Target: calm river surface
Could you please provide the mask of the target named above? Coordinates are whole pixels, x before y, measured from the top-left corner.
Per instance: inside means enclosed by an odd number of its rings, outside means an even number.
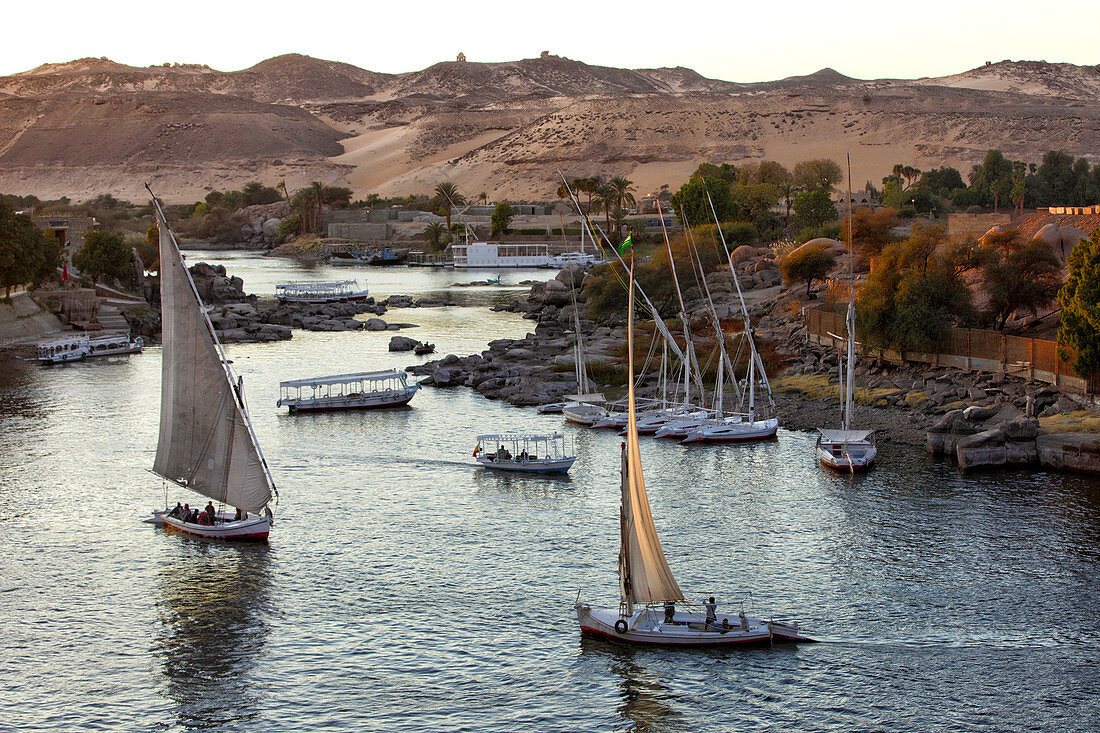
[[[158,421],[160,349],[122,360],[43,368],[31,363],[0,363],[0,730],[664,731],[1095,731],[1100,723],[1100,481],[1068,475],[1007,471],[966,475],[915,450],[885,445],[875,472],[850,479],[817,468],[809,434],[781,431],[777,441],[758,445],[692,448],[645,439],[642,456],[657,526],[682,589],[696,598],[712,594],[732,613],[742,601],[761,613],[795,617],[827,643],[734,651],[639,649],[579,638],[572,606],[575,598],[616,603],[619,438],[562,425],[560,418],[483,399],[470,389],[424,389],[404,411],[292,416],[275,407],[278,380],[408,365],[419,357],[385,351],[391,333],[296,333],[289,343],[229,346],[281,496],[270,546],[227,546],[165,534],[138,520],[165,500],[162,482],[151,473]],[[379,295],[449,292],[465,307],[390,311],[385,319],[421,324],[403,333],[437,342],[439,354],[479,352],[491,338],[522,336],[533,325],[510,313],[490,313],[484,305],[515,297],[523,288],[445,288],[494,273],[300,269],[291,262],[234,253],[188,254],[189,261],[222,261],[250,292],[270,293],[279,279],[357,277]],[[568,479],[498,475],[471,465],[475,434],[510,429],[566,432],[576,436],[580,456]],[[504,273],[508,283],[545,273]]]

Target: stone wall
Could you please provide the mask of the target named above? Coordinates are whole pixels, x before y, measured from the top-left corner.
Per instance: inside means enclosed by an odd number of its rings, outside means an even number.
[[[979,238],[995,225],[1009,223],[1012,218],[1010,212],[971,214],[961,213],[948,214],[948,236],[957,241],[970,237]]]
[[[336,222],[328,225],[327,236],[331,239],[344,239],[363,242],[385,240],[391,239],[393,234],[390,224],[386,223],[376,223],[356,222],[342,223]]]

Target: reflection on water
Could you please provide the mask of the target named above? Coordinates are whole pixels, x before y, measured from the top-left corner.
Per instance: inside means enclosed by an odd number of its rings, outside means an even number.
[[[624,730],[639,733],[675,730],[674,723],[679,714],[675,710],[677,698],[662,681],[661,676],[647,668],[644,662],[639,663],[638,659],[647,655],[650,663],[658,661],[652,654],[640,648],[608,641],[584,637],[580,641],[581,655],[598,662],[619,679],[618,688],[619,705],[614,709],[627,726]]]
[[[584,730],[731,731],[1095,730],[1100,714],[1100,480],[1019,469],[969,473],[910,448],[884,444],[875,471],[853,477],[823,472],[814,459],[812,434],[782,430],[775,442],[695,448],[649,439],[642,446],[649,495],[665,554],[689,598],[716,596],[726,611],[743,598],[759,615],[796,618],[817,635],[846,642],[722,652],[630,648],[581,638],[572,610],[575,597],[601,605],[617,603],[621,438],[487,399],[469,389],[423,389],[405,410],[291,416],[276,407],[279,381],[298,376],[400,368],[423,359],[388,351],[389,332],[296,332],[290,342],[226,346],[244,385],[256,430],[281,491],[270,547],[207,544],[157,531],[138,519],[165,500],[161,481],[148,473],[156,446],[161,352],[157,346],[125,360],[44,368],[25,362],[0,363],[0,621],[6,653],[0,653],[1,727],[32,730],[329,730],[571,733]],[[480,468],[470,456],[479,433],[556,431],[575,439],[578,457],[567,477],[504,474]],[[436,341],[440,355],[480,352],[490,339],[520,337],[534,325],[518,316],[477,307],[414,308],[392,318],[421,324],[411,335]],[[417,273],[400,269],[366,273],[373,291],[418,294],[447,289],[446,280],[483,278],[473,273]],[[302,276],[289,261],[254,257],[229,271],[244,274],[247,288]],[[509,298],[518,289],[453,289]]]
[[[249,674],[263,650],[269,631],[268,587],[271,581],[269,547],[262,545],[222,545],[166,535],[163,540],[173,543],[157,575],[157,609],[160,625],[152,652],[162,661],[165,694],[174,704],[178,724],[185,729],[238,727],[260,715],[262,690],[252,683]]]

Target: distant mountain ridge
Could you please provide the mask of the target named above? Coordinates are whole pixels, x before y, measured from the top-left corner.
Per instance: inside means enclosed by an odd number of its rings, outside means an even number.
[[[769,82],[739,83],[707,78],[688,68],[617,69],[554,56],[491,63],[452,61],[401,74],[382,74],[344,63],[288,53],[239,71],[223,72],[198,63],[132,67],[99,57],[52,64],[0,78],[0,190],[49,196],[109,193],[139,198],[141,178],[156,180],[168,199],[194,200],[211,188],[236,187],[251,179],[302,185],[313,179],[350,186],[358,192],[404,193],[431,189],[438,180],[451,179],[468,191],[488,190],[495,197],[552,198],[558,169],[570,175],[627,175],[643,189],[681,180],[701,162],[739,162],[769,158],[789,164],[804,158],[851,154],[857,177],[880,175],[898,161],[928,167],[950,164],[965,170],[993,146],[1016,158],[1035,160],[1047,149],[1064,149],[1074,155],[1094,155],[1100,148],[1100,67],[1007,60],[941,78],[859,80],[830,69]]]

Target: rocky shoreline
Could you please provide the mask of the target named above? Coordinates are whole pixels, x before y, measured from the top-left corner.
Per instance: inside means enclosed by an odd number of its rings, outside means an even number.
[[[322,304],[286,303],[245,293],[243,279],[228,275],[223,265],[214,266],[201,262],[189,268],[203,302],[210,306],[209,316],[220,340],[227,343],[286,341],[292,337],[292,328],[314,331],[391,331],[418,327],[411,323],[387,322],[378,317],[361,319],[355,317],[363,314],[384,315],[390,307],[421,307],[446,304],[425,298],[415,301],[409,296],[392,296],[382,303],[376,303],[373,298],[359,301]],[[151,305],[126,309],[123,313],[133,333],[152,343],[160,339],[160,323],[159,298]],[[152,293],[160,293],[154,287]]]
[[[1063,426],[1048,430],[1040,421],[1060,416],[1089,414],[1090,401],[1052,387],[997,373],[968,372],[953,368],[871,362],[858,365],[855,422],[876,429],[878,441],[925,447],[932,454],[957,457],[963,469],[1019,463],[1100,472],[1100,433],[1065,432]],[[519,312],[537,324],[524,338],[494,340],[482,353],[465,356],[450,354],[437,360],[407,367],[408,372],[424,377],[421,384],[438,387],[469,387],[485,396],[519,406],[532,406],[555,401],[578,390],[573,373],[573,297],[583,304],[582,272],[563,270],[554,280],[534,285],[526,297],[494,309]],[[772,342],[787,368],[773,382],[776,411],[783,427],[808,431],[838,423],[840,412],[836,351],[811,342],[803,324],[788,317],[790,297],[754,299],[752,290],[775,292],[772,276],[748,279],[747,295],[758,335]],[[612,395],[621,389],[598,375],[615,374],[626,344],[622,324],[594,322],[583,315],[580,319],[591,373],[593,364],[607,366],[595,370],[597,387]],[[708,275],[719,311],[734,307],[733,292],[721,288],[729,272]],[[768,271],[766,255],[741,258],[748,275]],[[643,377],[638,396],[655,396],[657,375]],[[700,300],[687,307],[690,313],[700,313]],[[1031,448],[1016,446],[1031,441]]]

